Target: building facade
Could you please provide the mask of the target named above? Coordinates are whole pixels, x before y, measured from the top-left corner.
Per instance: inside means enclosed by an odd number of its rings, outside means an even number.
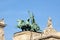
[[[47,24],[47,26],[44,31],[43,29],[43,32],[36,32],[28,31],[16,32],[13,37],[13,40],[60,40],[60,32],[58,32],[54,29],[52,25],[52,21],[50,17],[49,18]],[[0,40],[5,40],[4,33],[4,27],[7,25],[4,23],[4,19],[1,19],[0,22]]]

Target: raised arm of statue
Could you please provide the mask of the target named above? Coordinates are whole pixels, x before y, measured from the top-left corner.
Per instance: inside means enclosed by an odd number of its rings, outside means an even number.
[[[32,24],[36,22],[35,21],[33,13],[30,13],[30,11],[28,11],[31,21]]]

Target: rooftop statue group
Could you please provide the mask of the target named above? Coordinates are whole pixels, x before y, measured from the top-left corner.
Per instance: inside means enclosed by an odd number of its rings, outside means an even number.
[[[36,24],[33,13],[31,14],[29,11],[30,18],[25,21],[24,20],[20,20],[20,19],[16,21],[18,22],[17,27],[18,28],[22,29],[22,31],[31,31],[38,32],[40,29],[38,25]]]

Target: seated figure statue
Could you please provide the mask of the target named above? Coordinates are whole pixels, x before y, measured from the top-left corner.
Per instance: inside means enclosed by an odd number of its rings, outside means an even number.
[[[29,21],[31,20],[29,18],[25,23],[26,27],[26,31],[30,31],[31,30],[31,26]]]

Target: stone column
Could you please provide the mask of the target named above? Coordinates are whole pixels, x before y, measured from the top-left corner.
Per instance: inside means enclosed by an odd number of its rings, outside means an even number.
[[[0,40],[5,40],[4,35],[4,30],[5,24],[4,23],[4,19],[1,19],[0,22]]]

